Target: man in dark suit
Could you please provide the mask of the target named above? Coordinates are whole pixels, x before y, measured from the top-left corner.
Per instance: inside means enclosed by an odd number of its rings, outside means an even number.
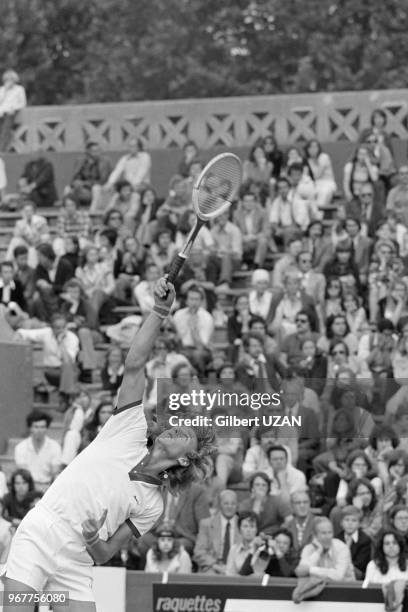
[[[384,212],[385,204],[380,195],[375,192],[374,186],[370,183],[364,183],[361,187],[360,191],[357,197],[345,204],[345,208],[346,216],[359,219],[362,227],[364,226],[369,237],[375,238],[375,233],[377,229],[379,221],[382,219]]]
[[[349,546],[355,573],[357,580],[363,580],[364,578],[367,566],[371,558],[372,542],[369,536],[364,533],[360,528],[361,512],[357,507],[350,505],[342,509],[342,519],[341,523],[343,530],[336,536]]]
[[[236,379],[240,381],[246,388],[252,391],[263,392],[278,391],[280,387],[280,382],[286,371],[285,369],[274,356],[264,354],[264,340],[260,334],[251,331],[243,340],[243,346],[245,353],[236,368]]]
[[[219,499],[220,511],[213,516],[201,521],[198,535],[194,551],[194,559],[198,566],[198,571],[208,573],[223,575],[226,573],[226,564],[229,551],[232,545],[241,542],[241,537],[238,527],[237,514],[237,497],[235,492],[227,489],[220,493]]]
[[[294,546],[296,550],[301,550],[306,544],[310,543],[313,537],[313,528],[314,516],[311,511],[311,502],[309,494],[305,491],[296,491],[291,494],[290,498],[292,511],[292,517],[285,523],[285,527],[289,530],[293,537]]]
[[[24,295],[24,289],[19,280],[13,278],[14,276],[14,270],[13,263],[9,261],[5,261],[1,263],[0,270],[0,303],[7,305],[11,302],[17,303],[20,308],[25,311],[28,309]]]
[[[59,306],[59,296],[65,283],[74,276],[75,271],[69,262],[64,259],[58,260],[56,255],[51,245],[44,243],[39,245],[37,249],[39,262],[35,271],[35,283],[37,291],[33,301],[33,316],[37,316],[42,321],[50,322],[52,315],[58,312]]]
[[[372,241],[371,239],[361,235],[361,223],[359,219],[354,217],[348,217],[345,222],[345,229],[352,242],[353,246],[354,260],[359,270],[360,281],[363,285],[367,283],[369,265],[372,247]]]

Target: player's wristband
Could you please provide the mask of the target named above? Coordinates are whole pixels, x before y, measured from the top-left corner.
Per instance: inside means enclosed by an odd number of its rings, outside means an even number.
[[[96,533],[95,535],[90,538],[85,538],[86,545],[90,547],[91,547],[97,543],[99,539],[99,533]]]
[[[165,319],[169,316],[170,312],[170,308],[168,308],[164,306],[160,306],[155,304],[152,310],[153,314],[154,313],[160,318],[164,320]]]

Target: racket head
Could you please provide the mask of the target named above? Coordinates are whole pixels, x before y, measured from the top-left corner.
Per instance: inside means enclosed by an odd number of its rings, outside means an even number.
[[[193,189],[192,199],[195,212],[201,220],[206,221],[217,217],[227,210],[238,193],[242,182],[242,165],[240,159],[235,155],[231,153],[223,153],[212,158],[202,171],[197,179]]]

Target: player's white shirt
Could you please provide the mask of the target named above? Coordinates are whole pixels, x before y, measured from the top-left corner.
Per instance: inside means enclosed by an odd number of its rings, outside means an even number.
[[[101,517],[106,508],[108,512],[106,521],[100,531],[100,537],[105,540],[114,534],[120,525],[126,521],[133,531],[142,535],[150,530],[161,516],[163,509],[163,500],[158,484],[131,479],[130,472],[143,458],[147,453],[146,442],[147,425],[142,404],[140,402],[122,408],[114,412],[93,442],[72,461],[58,477],[48,490],[39,503],[58,515],[82,536],[81,523],[88,518],[88,514],[97,519]]]

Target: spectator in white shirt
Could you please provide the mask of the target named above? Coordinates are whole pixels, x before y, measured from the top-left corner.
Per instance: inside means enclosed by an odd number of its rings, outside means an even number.
[[[238,268],[241,263],[243,254],[243,244],[241,232],[237,225],[229,221],[229,213],[228,211],[217,217],[211,230],[212,237],[214,242],[214,263],[216,263],[218,275],[210,279],[214,281],[218,280],[219,285],[229,287],[232,280],[233,272]]]
[[[57,314],[52,317],[51,327],[47,327],[38,329],[20,329],[19,334],[26,340],[33,342],[41,343],[43,348],[43,360],[44,374],[48,382],[52,385],[58,387],[62,394],[73,394],[76,380],[75,364],[79,351],[79,340],[76,334],[67,329],[67,321],[65,315]]]
[[[144,151],[143,142],[139,139],[132,138],[128,144],[129,152],[120,158],[109,177],[107,184],[112,188],[119,180],[124,180],[129,182],[135,191],[140,191],[150,183],[151,162],[151,158],[150,154]]]
[[[15,447],[14,458],[17,468],[21,468],[29,470],[33,477],[36,489],[43,492],[47,489],[59,472],[61,467],[61,448],[59,443],[52,439],[47,434],[47,430],[51,423],[52,419],[49,414],[34,409],[26,418],[27,427],[30,431],[30,435]]]
[[[256,315],[261,317],[266,320],[269,312],[272,299],[272,292],[269,290],[271,282],[268,271],[263,269],[256,269],[252,274],[252,289],[249,294],[249,309],[252,315]]]
[[[292,466],[288,460],[288,452],[286,447],[281,445],[275,445],[268,448],[267,455],[270,467],[267,473],[271,480],[271,485],[270,494],[283,496],[285,501],[289,501],[289,496],[296,491],[303,491],[307,489],[305,474],[301,471]]]
[[[140,308],[143,315],[150,312],[154,305],[154,287],[160,275],[159,267],[155,264],[152,263],[146,266],[145,280],[143,280],[136,285],[134,289],[134,296]]]
[[[312,180],[304,175],[303,170],[303,165],[294,163],[288,168],[288,178],[280,178],[277,186],[279,195],[272,203],[269,215],[269,220],[272,226],[275,231],[275,235],[281,237],[285,246],[288,239],[300,230],[305,231],[312,220],[320,218],[320,214],[315,201],[315,189]]]
[[[6,151],[10,142],[11,138],[14,121],[16,113],[25,107],[27,103],[25,91],[23,86],[19,85],[19,75],[13,70],[6,70],[2,76],[3,85],[0,89],[0,151]]]
[[[377,540],[373,558],[367,565],[365,580],[364,579],[363,588],[367,588],[370,584],[378,584],[385,585],[396,580],[403,580],[408,581],[408,574],[406,550],[403,537],[395,532],[395,530],[385,530]]]
[[[306,545],[302,552],[300,562],[294,573],[299,577],[303,577],[312,576],[321,578],[325,578],[330,581],[355,581],[354,571],[349,547],[343,542],[333,537],[333,527],[331,521],[325,517],[317,517],[314,522],[314,537],[311,543]]]
[[[205,296],[204,292],[198,285],[191,285],[187,292],[186,307],[176,312],[173,319],[176,330],[183,347],[183,352],[200,374],[204,373],[206,364],[209,362],[211,355],[209,348],[210,341],[214,330],[214,321],[212,315],[202,307]]]

